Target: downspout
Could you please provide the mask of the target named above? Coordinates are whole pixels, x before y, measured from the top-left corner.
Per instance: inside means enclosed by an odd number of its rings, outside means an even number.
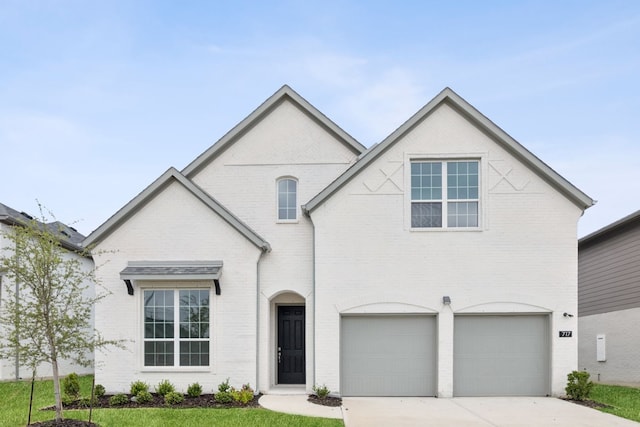
[[[260,254],[256,264],[256,360],[256,392],[260,392],[259,376],[260,368],[259,369],[260,361],[260,296],[261,292],[260,285],[260,264],[264,255],[269,250],[265,248],[261,248]]]
[[[312,220],[310,215],[308,214],[309,219],[312,225],[312,278],[313,318],[313,362],[312,371],[313,379],[312,386],[314,386],[316,382],[316,357],[317,353],[316,346],[316,337],[317,333],[316,328],[317,323],[316,322],[316,244],[315,240],[316,236],[316,231],[314,222]]]

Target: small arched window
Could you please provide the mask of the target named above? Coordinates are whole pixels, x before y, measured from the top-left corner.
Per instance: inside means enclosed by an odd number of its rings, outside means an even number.
[[[282,178],[277,181],[277,195],[278,217],[278,221],[293,221],[297,220],[297,181],[292,178]]]

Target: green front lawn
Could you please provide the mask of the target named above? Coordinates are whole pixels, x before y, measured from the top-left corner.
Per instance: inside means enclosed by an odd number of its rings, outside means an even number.
[[[94,409],[92,420],[103,427],[116,426],[145,426],[154,427],[179,425],[184,426],[193,426],[212,425],[226,427],[257,426],[283,426],[344,427],[342,420],[306,417],[279,413],[261,409],[248,408],[230,409],[150,409]],[[25,426],[27,420],[30,389],[30,381],[19,382],[0,382],[0,427],[10,427]],[[41,421],[55,418],[55,411],[39,411],[40,408],[54,405],[52,380],[36,381],[35,387],[32,422]],[[88,410],[76,411],[66,410],[64,414],[65,418],[71,418],[88,420]],[[87,396],[90,392],[92,377],[80,377],[82,394]]]
[[[613,414],[621,417],[640,422],[640,389],[638,388],[598,384],[595,384],[591,392],[590,398],[595,401],[611,406],[611,408],[602,408],[601,411]]]

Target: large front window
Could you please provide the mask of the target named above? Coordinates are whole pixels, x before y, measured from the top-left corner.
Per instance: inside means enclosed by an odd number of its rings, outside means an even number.
[[[210,360],[210,328],[209,311],[210,289],[156,289],[158,290],[144,290],[144,366],[209,366]]]
[[[450,228],[479,227],[479,161],[413,161],[411,165],[411,228]]]

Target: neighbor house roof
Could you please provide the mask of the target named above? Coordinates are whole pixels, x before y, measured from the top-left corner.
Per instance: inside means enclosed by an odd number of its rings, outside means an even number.
[[[444,104],[450,106],[490,137],[503,148],[526,165],[557,190],[570,200],[584,210],[596,203],[593,200],[543,162],[457,94],[451,88],[446,88],[435,97],[396,130],[380,143],[373,146],[355,163],[340,176],[306,204],[302,207],[306,213],[310,213],[330,197],[381,155],[402,138],[440,106]]]
[[[625,217],[606,226],[579,239],[578,243],[581,248],[585,246],[614,236],[626,230],[631,227],[640,226],[640,210],[637,211]]]
[[[24,225],[31,221],[36,221],[39,225],[47,228],[50,232],[59,237],[60,244],[67,250],[78,251],[82,250],[81,242],[86,238],[74,228],[67,225],[59,221],[45,223],[24,212],[20,212],[4,204],[0,203],[0,222],[9,225]]]
[[[356,154],[361,154],[366,148],[333,122],[287,85],[284,85],[255,110],[185,168],[181,172],[189,179],[223,152],[237,140],[251,129],[279,105],[286,100],[292,103],[330,134]]]
[[[84,240],[83,245],[87,246],[98,243],[118,228],[171,183],[176,182],[180,184],[191,193],[256,246],[266,252],[271,250],[269,243],[233,214],[221,204],[198,186],[172,167],[170,168],[161,176],[93,232]]]

